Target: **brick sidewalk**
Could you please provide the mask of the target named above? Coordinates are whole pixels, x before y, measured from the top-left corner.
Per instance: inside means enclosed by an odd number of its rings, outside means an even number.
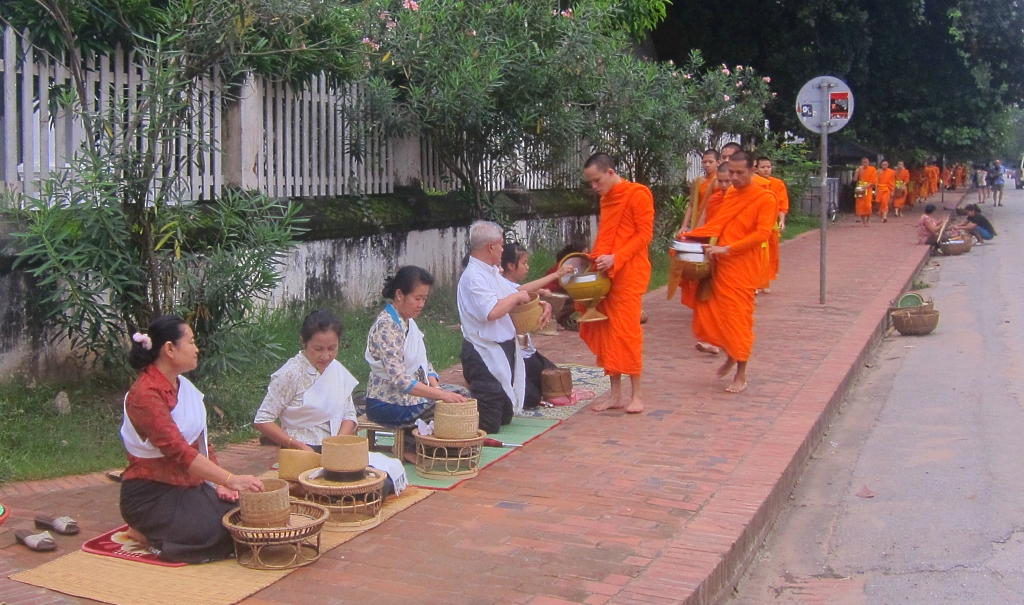
[[[450,492],[441,492],[245,601],[252,605],[287,603],[496,603],[565,604],[710,603],[729,590],[769,528],[835,407],[885,324],[889,302],[909,284],[925,257],[926,247],[916,245],[916,212],[864,229],[846,217],[829,231],[829,304],[818,306],[818,234],[814,231],[782,245],[782,273],[771,294],[759,297],[748,391],[729,396],[713,372],[722,359],[695,353],[690,326],[692,312],[659,290],[646,296],[645,383],[647,412],[638,416],[585,410]],[[4,486],[0,498],[16,512],[0,532],[0,576],[50,559],[13,545],[13,529],[28,526],[34,510],[52,510],[59,504],[83,522],[83,540],[118,523],[116,485],[88,477]],[[593,363],[593,358],[573,332],[537,338],[540,350],[557,362]],[[81,602],[0,578],[0,601],[9,604]],[[274,450],[242,445],[222,454],[223,463],[234,470],[265,468]],[[60,538],[64,554],[81,542]]]

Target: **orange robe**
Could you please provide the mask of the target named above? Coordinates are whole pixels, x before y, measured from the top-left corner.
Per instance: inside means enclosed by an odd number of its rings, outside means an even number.
[[[697,339],[723,348],[732,359],[743,362],[749,360],[754,340],[754,292],[760,280],[760,250],[771,234],[777,217],[777,202],[771,193],[754,185],[741,188],[730,187],[712,221],[688,234],[694,237],[718,237],[718,245],[729,247],[729,253],[717,257],[714,261],[711,294],[707,301],[696,301],[692,329]]]
[[[609,318],[603,321],[580,323],[579,329],[580,336],[597,357],[597,365],[603,368],[606,374],[620,374],[639,375],[642,370],[643,329],[640,323],[643,296],[648,288],[651,272],[647,250],[653,238],[654,204],[651,191],[645,186],[623,180],[601,198],[598,233],[591,253],[592,257],[614,254],[613,266],[606,272],[612,281],[611,291],[596,308]]]
[[[895,188],[902,188],[902,194],[895,190],[893,196],[893,204],[896,209],[903,209],[909,196],[911,176],[909,170],[905,169],[895,171]]]
[[[873,166],[868,165],[862,168],[857,183],[865,183],[865,195],[855,198],[856,204],[855,210],[857,216],[870,216],[872,212],[872,194],[871,187],[877,184],[878,176],[877,169]]]
[[[929,169],[929,196],[933,195],[939,191],[940,169],[936,166],[931,166]]]
[[[697,187],[691,187],[690,198],[690,202],[691,208],[688,222],[684,222],[680,229],[680,233],[684,232],[701,225],[705,222],[704,214],[706,210],[708,200],[714,192],[718,181],[714,175],[713,176],[701,178],[695,183]]]
[[[695,307],[698,292],[699,282],[687,279],[682,279],[679,284],[681,289],[681,303],[691,309]],[[704,214],[704,220],[699,223],[698,227],[702,226],[715,217],[724,197],[724,190],[717,188],[708,199],[706,208]],[[679,237],[681,238],[685,236],[685,232],[680,232]]]
[[[770,287],[771,273],[771,261],[769,247],[769,243],[765,242],[762,246],[761,253],[761,268],[758,289],[766,289]],[[774,197],[775,194],[771,187],[771,183],[770,179],[755,173],[752,177],[752,184],[756,185],[772,193]]]
[[[958,165],[956,172],[956,181],[957,187],[964,185],[966,183],[965,176],[965,169],[963,165]]]
[[[772,232],[768,242],[769,262],[769,279],[773,280],[777,279],[780,263],[779,255],[780,233],[778,221],[776,221],[776,225]],[[788,214],[789,205],[788,191],[784,180],[774,177],[769,177],[769,188],[775,194],[778,208],[777,209],[776,217],[780,214]]]
[[[881,171],[878,177],[877,192],[877,197],[880,207],[879,209],[880,213],[885,213],[888,211],[891,198],[896,186],[896,171],[890,168]]]

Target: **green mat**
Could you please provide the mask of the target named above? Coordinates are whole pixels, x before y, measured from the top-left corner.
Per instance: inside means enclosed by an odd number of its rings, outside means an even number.
[[[507,444],[523,445],[546,432],[561,422],[560,420],[515,417],[511,424],[502,427],[499,433],[488,436]],[[446,490],[451,489],[468,478],[458,476],[447,478],[427,478],[421,477],[416,473],[414,465],[405,462],[405,468],[410,485],[431,489]],[[489,465],[519,449],[511,448],[484,447],[481,456],[480,468],[481,472]]]

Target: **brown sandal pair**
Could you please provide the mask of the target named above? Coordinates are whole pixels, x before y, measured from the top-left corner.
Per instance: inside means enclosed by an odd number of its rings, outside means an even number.
[[[38,552],[48,552],[57,549],[57,544],[49,530],[64,535],[74,535],[79,533],[80,529],[77,523],[73,518],[65,516],[59,517],[41,515],[34,518],[35,528],[47,530],[40,533],[34,533],[30,530],[19,530],[15,531],[16,540],[31,550]]]

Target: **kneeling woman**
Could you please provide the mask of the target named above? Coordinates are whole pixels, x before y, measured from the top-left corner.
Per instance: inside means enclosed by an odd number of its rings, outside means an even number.
[[[379,315],[369,332],[365,356],[371,370],[367,385],[366,402],[368,419],[383,425],[398,426],[410,423],[419,418],[430,419],[436,401],[457,402],[467,401],[463,395],[441,389],[438,377],[427,357],[423,336],[415,321],[423,309],[434,281],[429,272],[417,266],[404,266],[386,282],[382,292],[384,298],[391,301]]]
[[[161,559],[173,562],[199,563],[226,558],[234,552],[233,540],[220,521],[232,507],[240,491],[263,491],[262,481],[251,475],[235,475],[218,466],[215,454],[207,439],[206,411],[202,393],[181,374],[197,368],[198,352],[191,329],[180,317],[165,315],[154,320],[146,334],[135,333],[129,359],[131,366],[142,371],[126,396],[121,432],[129,464],[121,478],[120,513],[129,526],[128,535],[139,542],[147,542],[161,551]]]
[[[305,317],[300,332],[302,350],[273,374],[265,397],[255,416],[254,425],[260,432],[283,448],[320,452],[323,438],[339,435],[354,435],[357,431],[357,415],[352,399],[352,392],[359,383],[336,358],[343,329],[340,320],[330,311],[316,310]],[[388,482],[385,487],[385,493],[400,492],[406,484],[405,474],[401,464],[382,455],[371,453],[370,465],[388,473]]]

